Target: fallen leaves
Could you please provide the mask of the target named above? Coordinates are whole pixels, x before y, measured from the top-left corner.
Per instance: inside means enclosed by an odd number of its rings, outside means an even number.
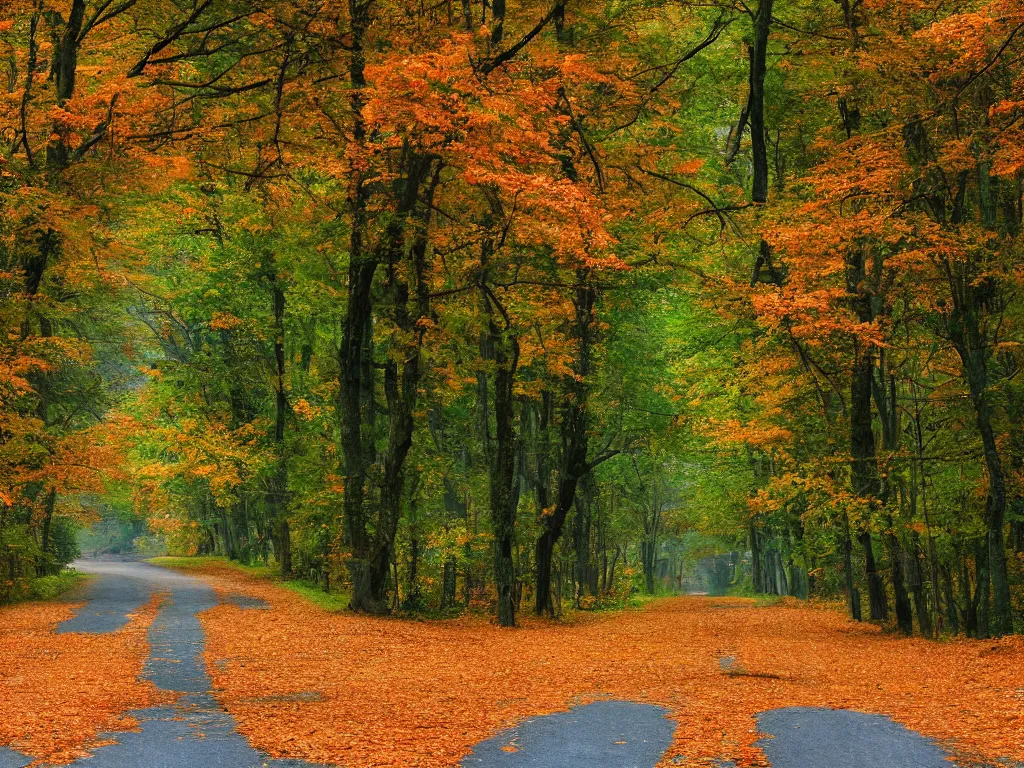
[[[124,716],[127,711],[152,706],[168,698],[150,683],[137,679],[149,650],[145,632],[156,615],[157,598],[136,612],[128,624],[113,634],[53,633],[57,625],[74,614],[74,603],[24,603],[0,609],[0,746],[8,746],[34,758],[55,764],[68,763],[86,754],[84,746],[100,746],[99,734],[132,729],[138,724],[133,718]]]
[[[755,713],[785,706],[824,706],[884,714],[966,756],[1024,759],[1024,709],[1021,705],[1024,640],[934,642],[886,635],[874,626],[850,622],[837,612],[795,603],[760,608],[751,601],[683,598],[659,600],[644,610],[581,619],[571,625],[526,620],[523,627],[505,631],[480,618],[415,622],[326,613],[285,590],[212,564],[205,575],[218,589],[244,592],[267,601],[269,611],[245,611],[225,603],[200,616],[207,635],[207,663],[219,700],[228,708],[253,746],[275,755],[350,766],[453,766],[478,742],[524,719],[605,697],[665,705],[679,725],[665,763],[680,755],[699,765],[723,756],[745,766],[763,764]],[[727,674],[718,662],[732,656],[743,675]],[[734,610],[713,610],[726,603]]]

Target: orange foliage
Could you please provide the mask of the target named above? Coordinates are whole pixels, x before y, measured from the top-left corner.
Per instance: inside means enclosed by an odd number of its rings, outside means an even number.
[[[145,634],[156,613],[157,598],[138,611],[127,626],[111,634],[53,633],[56,626],[73,615],[74,603],[26,603],[0,609],[0,699],[3,703],[0,719],[0,745],[8,745],[34,758],[58,764],[72,761],[86,754],[84,747],[95,743],[100,733],[129,730],[138,723],[124,712],[160,704],[168,698],[148,682],[138,679],[149,650]]]
[[[478,742],[522,720],[600,698],[628,699],[666,706],[679,725],[665,763],[680,755],[704,765],[718,757],[733,758],[741,765],[765,765],[757,741],[755,713],[782,706],[816,706],[846,708],[887,715],[969,757],[1024,759],[1024,714],[1016,670],[1024,661],[1024,640],[934,642],[888,636],[872,625],[854,624],[838,612],[791,601],[769,609],[741,599],[676,598],[658,601],[645,610],[583,618],[564,624],[525,620],[524,627],[506,631],[478,618],[427,622],[374,619],[325,612],[272,585],[212,563],[203,570],[218,590],[240,590],[268,601],[270,612],[245,611],[225,603],[200,616],[208,637],[206,660],[217,694],[253,745],[276,755],[357,766],[452,766]],[[723,672],[718,660],[732,655],[743,674]]]

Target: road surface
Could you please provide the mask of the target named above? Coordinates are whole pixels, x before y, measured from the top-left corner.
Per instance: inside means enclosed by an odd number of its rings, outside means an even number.
[[[139,731],[108,735],[114,741],[73,764],[82,768],[312,768],[305,762],[272,759],[252,748],[236,730],[234,719],[214,699],[202,658],[204,638],[197,614],[218,604],[217,594],[203,580],[143,563],[84,560],[74,564],[78,570],[95,575],[84,596],[88,603],[72,618],[58,626],[57,632],[111,633],[128,623],[128,615],[146,603],[155,591],[168,595],[148,632],[151,651],[142,674],[159,688],[180,693],[176,705],[132,712],[142,725]],[[676,724],[658,707],[623,701],[602,701],[525,722],[478,745],[461,763],[461,768],[652,768],[671,744]],[[853,712],[796,708],[764,712],[759,719],[759,730],[769,735],[761,744],[774,768],[949,768],[948,756],[933,743],[884,717]],[[21,768],[31,761],[11,750],[0,748],[0,768]],[[239,599],[244,608],[261,609],[261,604]]]

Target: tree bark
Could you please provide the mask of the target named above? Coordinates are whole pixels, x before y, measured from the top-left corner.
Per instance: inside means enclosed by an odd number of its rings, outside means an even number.
[[[884,583],[876,565],[870,530],[870,516],[876,511],[881,491],[872,421],[872,397],[874,356],[871,348],[854,337],[854,361],[851,374],[850,423],[851,483],[853,494],[866,502],[869,518],[858,537],[863,547],[871,620],[884,620],[888,619],[888,607]],[[847,291],[851,296],[852,307],[861,323],[873,322],[874,316],[865,267],[865,254],[859,249],[848,255],[847,272]]]
[[[1010,594],[1004,533],[1007,499],[1005,474],[993,425],[992,408],[988,391],[988,364],[991,352],[980,326],[978,315],[981,301],[977,295],[978,287],[973,285],[963,285],[954,290],[954,308],[949,321],[950,336],[961,359],[975,413],[977,427],[981,437],[984,458],[989,478],[989,488],[985,507],[986,539],[986,589],[990,583],[992,602],[989,629],[993,635],[1000,636],[1013,633],[1012,603]],[[981,607],[983,615],[988,609],[987,588]]]
[[[515,607],[513,596],[515,573],[513,558],[514,536],[519,496],[518,485],[515,481],[515,466],[518,440],[514,426],[513,386],[519,358],[518,342],[511,334],[503,333],[492,316],[489,321],[489,334],[495,360],[494,391],[495,443],[490,462],[490,502],[494,540],[494,568],[497,591],[497,619],[500,626],[515,626]]]
[[[767,203],[769,190],[767,148],[765,124],[764,87],[767,65],[767,48],[770,34],[773,4],[773,0],[761,0],[753,17],[753,41],[750,49],[748,117],[751,135],[751,146],[753,173],[751,200],[756,203]]]
[[[541,534],[536,542],[535,611],[537,615],[554,615],[554,607],[550,591],[551,577],[550,571],[554,547],[561,535],[568,513],[573,507],[580,481],[593,468],[588,463],[589,436],[588,431],[588,377],[591,373],[592,337],[595,314],[596,292],[588,283],[589,275],[582,269],[577,271],[577,283],[572,294],[575,316],[572,334],[577,345],[572,376],[566,377],[561,410],[563,415],[560,427],[562,450],[560,458],[554,508],[549,512],[541,508]]]
[[[286,299],[283,287],[276,272],[274,258],[268,257],[268,278],[271,282],[275,331],[274,351],[275,369],[275,421],[274,440],[277,464],[268,487],[268,505],[271,512],[274,547],[282,578],[292,577],[292,561],[290,531],[288,516],[288,474],[285,435],[288,404],[285,388],[285,368],[284,318]]]
[[[370,539],[366,528],[365,491],[368,452],[363,435],[364,413],[364,362],[370,341],[372,317],[371,291],[378,260],[365,241],[370,193],[361,172],[353,168],[349,178],[348,205],[351,218],[349,240],[349,262],[346,312],[342,342],[339,352],[340,386],[338,410],[341,424],[341,441],[345,478],[343,509],[345,538],[353,551],[347,563],[353,587],[354,611],[373,607],[366,604],[364,596],[371,592],[370,582],[380,580],[371,574]],[[363,0],[349,0],[349,20],[351,27],[351,40],[349,72],[351,88],[349,98],[353,122],[353,142],[357,150],[365,152],[364,90],[366,86],[364,39],[369,23],[369,5]]]

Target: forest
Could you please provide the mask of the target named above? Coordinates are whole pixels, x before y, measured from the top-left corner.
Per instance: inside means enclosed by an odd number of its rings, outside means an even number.
[[[999,637],[1024,629],[1024,240],[1024,4],[1013,0],[5,0],[0,16],[0,604],[77,557],[81,531],[100,521],[161,542],[172,555],[218,555],[346,596],[354,613],[444,616],[480,610],[507,627],[527,616],[620,606],[634,593],[701,591],[842,602],[849,616],[909,635]]]

